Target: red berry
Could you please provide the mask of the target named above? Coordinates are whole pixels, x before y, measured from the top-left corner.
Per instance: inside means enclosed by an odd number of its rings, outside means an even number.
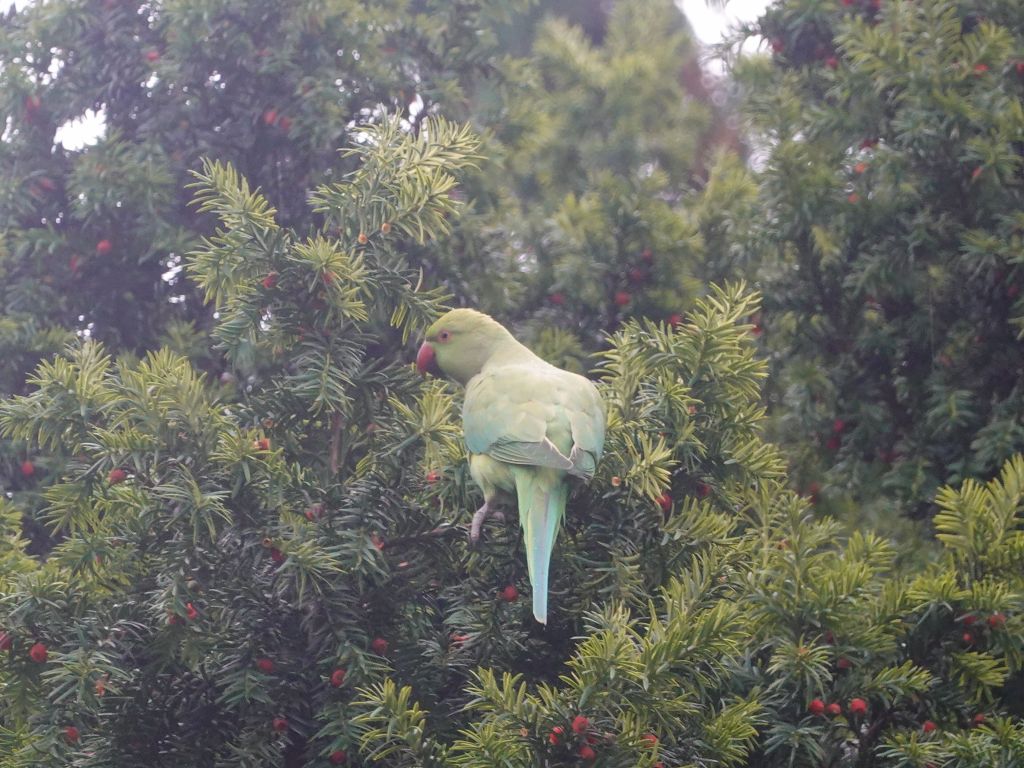
[[[847,669],[851,668],[852,664],[850,660],[844,657],[843,657],[838,660],[837,665],[839,669]]]
[[[329,757],[329,762],[333,765],[341,765],[347,763],[347,753],[343,750],[334,750]]]
[[[593,748],[587,745],[583,745],[579,747],[578,752],[581,758],[586,761],[591,761],[595,760],[597,755]]]
[[[145,55],[146,60],[151,63],[154,63],[160,59],[160,55],[159,51],[155,50],[148,50]]]
[[[277,118],[277,113],[275,109],[268,109],[263,113],[262,118],[264,124],[268,125],[272,125],[276,122]]]
[[[566,300],[565,295],[559,292],[551,294],[548,298],[551,303],[560,306],[564,305]]]
[[[860,698],[855,698],[850,701],[849,706],[850,712],[856,715],[862,715],[866,713],[868,708],[866,701]]]
[[[974,644],[974,638],[973,634],[969,632],[962,633],[962,640],[964,644],[969,645]]]
[[[286,557],[280,550],[276,548],[272,548],[270,551],[270,555],[273,562],[277,564],[281,564],[285,561]]]
[[[1017,61],[1015,64],[1015,71],[1018,76],[1024,76],[1024,61]]]
[[[37,642],[32,645],[29,651],[29,655],[32,660],[37,663],[42,663],[48,660],[48,650],[45,644],[41,642]]]
[[[934,722],[930,720],[926,720],[922,725],[922,731],[925,733],[930,733],[936,730],[937,726]]]
[[[517,588],[513,585],[508,585],[499,593],[502,600],[509,603],[515,602],[518,598],[519,594]]]
[[[840,433],[844,431],[846,425],[844,420],[838,418],[834,420],[833,427],[833,432]]]
[[[642,250],[640,258],[645,263],[649,264],[653,263],[653,253],[650,248]]]
[[[261,438],[253,442],[253,449],[257,451],[267,451],[271,449],[270,440],[267,438]]]
[[[125,481],[127,477],[127,474],[125,470],[121,468],[113,468],[108,475],[108,483],[111,485],[116,485]]]
[[[847,195],[847,201],[852,204],[855,204],[859,202],[860,198],[859,193],[854,192]]]
[[[339,668],[333,671],[330,678],[331,685],[336,688],[342,686],[346,677],[346,670]]]
[[[669,493],[665,492],[659,498],[658,496],[657,502],[663,511],[667,512],[671,509],[672,503],[672,498]]]
[[[278,119],[277,124],[282,131],[287,133],[290,129],[292,122],[291,118],[286,116],[282,116]]]
[[[383,222],[380,229],[381,233],[385,235],[391,233],[392,225],[388,222]]]
[[[826,711],[829,715],[836,716],[842,714],[842,708],[840,704],[834,702],[826,706]]]
[[[426,475],[425,479],[427,483],[431,485],[435,484],[439,481],[441,476],[439,472],[435,470],[430,470]]]
[[[273,718],[272,723],[273,730],[279,733],[282,733],[288,730],[289,724],[287,719],[278,715],[277,717]]]
[[[80,258],[77,254],[73,254],[69,259],[69,269],[73,274],[77,274],[80,267]]]
[[[784,42],[780,39],[776,38],[771,40],[771,47],[774,53],[781,53],[785,47]]]
[[[669,316],[668,321],[669,325],[674,328],[678,327],[682,322],[682,315],[678,313],[674,313]]]
[[[21,463],[20,468],[21,474],[25,477],[32,477],[35,473],[35,466],[30,460],[26,460]]]
[[[262,281],[263,288],[270,290],[277,285],[279,275],[276,271],[272,271],[265,276]]]
[[[988,617],[987,622],[990,628],[995,629],[999,629],[1005,626],[1006,622],[1006,617],[1002,612],[997,612]]]
[[[4,631],[0,631],[0,652],[7,651],[11,648],[12,642],[12,637],[8,632]]]
[[[549,740],[552,745],[556,745],[560,743],[565,730],[560,726],[555,726],[552,730],[549,736]]]
[[[389,649],[389,645],[388,641],[381,637],[375,637],[371,643],[371,650],[376,654],[382,656],[386,655]]]
[[[102,255],[109,253],[112,249],[112,242],[108,239],[103,239],[96,243],[95,249],[96,253]]]
[[[697,487],[697,493],[698,497],[702,498],[706,498],[710,493],[710,486],[704,483],[699,483]]]
[[[455,633],[451,635],[451,642],[453,646],[460,647],[466,643],[469,639],[469,635],[462,633]]]
[[[629,270],[628,276],[631,282],[635,283],[639,283],[643,282],[646,278],[646,273],[641,269],[637,268],[633,268]]]
[[[983,74],[989,70],[989,66],[984,63],[979,63],[974,66],[974,72],[979,74]]]
[[[812,714],[818,716],[822,715],[825,711],[825,703],[820,699],[817,698],[812,700],[808,706],[808,711]]]
[[[836,69],[838,66],[838,60],[835,56],[831,56],[826,59],[825,63],[828,68],[832,69]]]
[[[78,742],[80,737],[79,730],[74,726],[67,726],[64,730],[64,734],[66,739],[69,743],[73,744]]]
[[[582,715],[578,715],[573,719],[571,726],[574,733],[579,734],[586,732],[590,725],[589,719]]]
[[[859,162],[854,165],[853,169],[856,174],[862,174],[866,172],[867,168],[867,164],[863,162]]]
[[[977,713],[972,719],[973,725],[978,726],[983,725],[986,721],[986,716],[982,713]]]
[[[188,620],[193,621],[198,617],[198,612],[191,602],[186,604],[186,613]]]
[[[971,174],[971,178],[972,182],[977,180],[982,175],[983,171],[983,167],[979,166],[979,167],[974,168]]]
[[[832,436],[827,440],[826,444],[826,448],[831,451],[837,451],[840,447],[841,443],[840,439],[836,436]]]
[[[658,737],[652,733],[645,733],[640,739],[642,744],[646,747],[650,749],[654,749],[658,745],[659,741]]]
[[[256,661],[256,667],[262,672],[268,674],[272,673],[275,668],[275,664],[270,658],[262,657]]]
[[[614,296],[614,302],[616,305],[621,307],[629,304],[632,299],[631,293],[624,291],[617,291]]]
[[[878,138],[864,138],[860,144],[860,149],[870,149],[875,147],[878,143]]]

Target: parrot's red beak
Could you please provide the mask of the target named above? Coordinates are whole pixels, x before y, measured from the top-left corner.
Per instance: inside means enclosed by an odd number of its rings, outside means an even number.
[[[435,351],[432,345],[428,342],[424,342],[419,349],[416,360],[416,366],[419,373],[424,376],[428,373],[438,376],[443,375],[436,361]]]

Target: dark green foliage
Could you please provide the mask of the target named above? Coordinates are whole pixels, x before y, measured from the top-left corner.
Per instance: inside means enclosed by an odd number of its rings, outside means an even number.
[[[1019,2],[892,1],[819,4],[790,0],[773,5],[760,24],[775,48],[771,59],[746,63],[738,69],[746,103],[757,129],[772,143],[760,177],[759,215],[740,241],[760,258],[765,296],[765,341],[775,360],[773,392],[781,433],[808,482],[827,469],[832,493],[871,499],[874,488],[900,499],[912,515],[925,514],[936,487],[975,474],[990,477],[1007,458],[1023,448],[1021,374],[1024,370],[1020,257],[1024,122],[1024,17]]]

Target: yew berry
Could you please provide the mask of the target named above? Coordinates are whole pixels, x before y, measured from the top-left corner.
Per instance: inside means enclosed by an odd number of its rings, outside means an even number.
[[[0,652],[4,651],[8,651],[11,647],[12,643],[12,637],[8,632],[4,631],[0,631]]]
[[[510,603],[514,602],[518,599],[519,595],[517,588],[513,585],[509,584],[499,594],[501,599],[506,602]]]
[[[671,327],[675,328],[679,326],[682,322],[682,315],[678,313],[674,313],[669,316],[668,322]]]
[[[658,496],[657,502],[663,511],[667,512],[671,509],[672,503],[672,498],[669,493],[665,492],[659,498]]]
[[[579,715],[574,718],[571,726],[574,733],[578,734],[582,734],[589,728],[590,724],[589,719],[583,715]]]
[[[368,237],[365,232],[360,232],[357,238],[358,243],[365,245],[368,241]]]
[[[564,305],[566,300],[565,295],[559,292],[551,294],[548,298],[551,303],[560,306]]]
[[[284,554],[280,550],[276,548],[272,548],[270,551],[270,555],[273,562],[277,564],[280,564],[284,562],[286,558]]]
[[[265,276],[262,281],[263,288],[270,290],[277,285],[279,275],[276,271],[272,271]]]
[[[579,748],[578,752],[581,758],[586,761],[591,761],[595,760],[597,755],[593,748],[587,745],[583,745]]]
[[[828,68],[832,69],[836,69],[838,66],[838,60],[835,56],[831,56],[826,59],[825,63]]]
[[[284,132],[287,133],[290,129],[292,122],[291,118],[286,116],[281,116],[277,122],[278,127]]]
[[[988,617],[987,622],[990,628],[995,629],[999,629],[1005,626],[1006,622],[1006,617],[1002,612],[997,612]]]
[[[267,438],[260,438],[253,442],[253,449],[257,451],[266,451],[270,450],[270,440]]]
[[[630,303],[632,297],[630,293],[626,291],[617,291],[614,296],[614,303],[618,306],[622,307]]]
[[[339,668],[333,671],[330,678],[331,685],[336,688],[342,686],[346,677],[346,670]]]
[[[343,750],[334,750],[329,757],[329,762],[333,765],[341,765],[347,763],[347,753]]]
[[[829,715],[836,716],[842,714],[842,706],[838,703],[834,702],[827,705],[826,711]]]
[[[264,124],[268,125],[272,125],[276,122],[277,118],[277,113],[275,109],[268,109],[263,113],[262,118]]]
[[[145,57],[148,62],[154,63],[160,59],[160,52],[154,49],[146,52]]]
[[[35,473],[35,466],[30,460],[26,460],[21,463],[20,468],[21,474],[25,477],[32,477]]]
[[[100,255],[104,255],[108,253],[112,250],[112,242],[108,239],[103,239],[96,243],[95,249],[96,253]]]
[[[855,698],[850,701],[849,706],[850,712],[856,715],[862,715],[866,713],[868,708],[866,701],[860,698]]]
[[[380,230],[382,234],[389,234],[392,228],[391,224],[388,222],[384,222],[381,226]]]
[[[198,611],[191,602],[186,604],[186,615],[189,621],[194,621],[198,616]]]
[[[817,698],[812,700],[808,706],[808,711],[815,716],[821,716],[825,711],[825,703],[820,699]]]
[[[64,734],[67,741],[73,744],[78,742],[80,737],[79,730],[74,726],[67,726],[64,730]]]
[[[435,470],[430,470],[426,475],[425,479],[428,484],[432,485],[437,483],[440,479],[440,473]]]
[[[272,723],[273,730],[279,733],[282,733],[288,730],[289,724],[286,718],[280,716],[273,718]]]
[[[934,722],[930,720],[926,720],[922,725],[922,731],[925,733],[931,733],[936,730],[937,726]]]
[[[45,644],[41,642],[37,642],[32,645],[29,651],[29,655],[32,660],[37,663],[42,663],[48,660],[48,650]]]
[[[552,745],[556,745],[560,743],[564,734],[564,729],[560,726],[555,726],[551,731],[549,735],[549,741]]]
[[[256,661],[256,667],[262,672],[268,674],[272,673],[275,668],[275,664],[270,658],[262,657]]]
[[[641,743],[646,747],[650,749],[654,749],[659,743],[659,739],[655,734],[651,733],[645,733],[641,738]]]
[[[389,647],[388,641],[381,637],[375,637],[371,643],[371,649],[375,654],[383,656],[387,654]]]
[[[127,477],[127,474],[125,470],[121,468],[113,468],[108,475],[108,481],[110,485],[116,485],[125,481]]]

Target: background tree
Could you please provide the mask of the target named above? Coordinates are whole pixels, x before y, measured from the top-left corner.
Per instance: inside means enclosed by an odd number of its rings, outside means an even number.
[[[1024,18],[1019,4],[976,2],[842,2],[819,4],[790,0],[773,5],[756,27],[770,39],[773,56],[744,62],[736,69],[752,124],[770,142],[763,173],[757,175],[759,216],[731,244],[759,259],[765,297],[765,344],[773,359],[772,397],[781,438],[789,448],[804,489],[823,476],[831,482],[822,494],[870,498],[878,492],[900,499],[912,516],[927,513],[935,487],[976,473],[987,477],[1024,444],[1022,391],[1020,231],[1024,74]]]

